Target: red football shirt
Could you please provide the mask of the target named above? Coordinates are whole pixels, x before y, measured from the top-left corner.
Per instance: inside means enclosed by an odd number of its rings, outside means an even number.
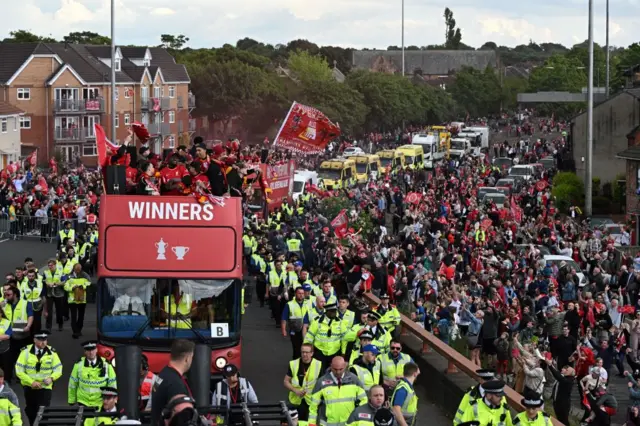
[[[161,183],[164,185],[168,185],[171,181],[176,180],[181,181],[183,177],[190,175],[187,170],[184,166],[179,164],[173,169],[166,167],[160,170],[161,179]],[[165,195],[182,195],[182,192],[176,189],[171,190],[162,192]]]

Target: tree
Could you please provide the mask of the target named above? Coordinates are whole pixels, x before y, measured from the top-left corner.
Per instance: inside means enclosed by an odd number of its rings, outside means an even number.
[[[190,39],[182,34],[178,35],[162,34],[161,37],[161,43],[162,43],[161,47],[171,50],[179,50],[183,48]]]
[[[485,42],[479,49],[480,50],[496,50],[498,47],[496,43],[491,41],[487,41],[489,42]]]
[[[332,73],[325,58],[318,55],[311,55],[308,51],[300,50],[290,52],[287,64],[288,69],[293,73],[296,78],[300,80],[304,85],[312,81],[325,81],[333,78]]]
[[[445,37],[445,47],[448,49],[459,49],[461,44],[462,36],[460,28],[456,28],[456,22],[453,16],[453,12],[447,7],[444,11],[444,16],[446,28]]]
[[[35,34],[27,30],[18,30],[9,32],[10,37],[4,39],[3,42],[12,43],[31,43],[38,42],[53,43],[57,42],[54,38],[48,37],[42,37]]]
[[[297,40],[290,41],[287,45],[286,50],[290,52],[295,51],[305,51],[313,55],[317,55],[319,53],[320,49],[317,44],[311,42],[305,39],[295,39]]]
[[[111,40],[109,37],[103,36],[97,33],[88,31],[83,31],[81,32],[72,32],[63,38],[63,41],[67,43],[79,44],[100,45],[111,45]]]
[[[500,111],[500,105],[503,98],[503,93],[501,85],[495,70],[489,67],[483,71],[478,70],[470,67],[463,67],[460,71],[456,72],[454,82],[446,88],[458,103],[463,106],[468,114],[473,117],[483,117]]]

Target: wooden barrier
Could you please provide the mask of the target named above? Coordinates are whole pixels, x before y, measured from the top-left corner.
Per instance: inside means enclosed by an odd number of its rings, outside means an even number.
[[[423,345],[423,353],[432,350],[448,360],[448,366],[445,372],[449,374],[461,372],[479,382],[483,381],[476,373],[478,367],[465,357],[454,349],[447,345],[431,333],[427,331],[402,313],[401,316],[401,333],[405,335],[411,335],[421,340]],[[524,406],[521,404],[522,396],[510,387],[506,386],[504,393],[507,402],[512,409],[519,413],[525,410]],[[381,303],[378,298],[370,293],[365,293],[363,296],[366,302],[371,306],[377,306]],[[563,426],[563,424],[556,419],[552,417],[553,426]]]

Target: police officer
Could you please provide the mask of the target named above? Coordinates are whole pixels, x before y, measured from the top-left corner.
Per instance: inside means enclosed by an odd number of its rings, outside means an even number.
[[[418,365],[412,362],[404,365],[404,377],[399,380],[392,394],[391,403],[392,411],[399,426],[413,426],[416,422],[418,399],[414,389],[414,383],[420,373]]]
[[[50,405],[53,382],[59,379],[62,375],[62,364],[56,350],[46,344],[50,332],[45,331],[41,331],[34,336],[34,343],[23,348],[19,356],[15,366],[16,374],[23,387],[25,402],[25,412],[29,420],[30,424],[34,424],[37,413],[40,406],[48,407]]]
[[[338,306],[334,303],[325,305],[325,312],[310,324],[304,339],[304,343],[314,344],[315,350],[315,358],[323,362],[323,369],[327,369],[332,360],[341,350],[341,341],[346,331],[344,323],[337,318]]]
[[[520,402],[525,408],[525,412],[519,413],[513,421],[513,426],[551,426],[552,424],[550,417],[545,413],[541,409],[544,403],[544,402],[540,394],[534,392],[526,391],[523,396],[525,397]]]
[[[112,387],[101,387],[100,389],[102,397],[102,402],[101,407],[97,410],[101,413],[117,413],[117,409],[118,393],[116,388]],[[118,416],[114,415],[115,416],[100,416],[93,418],[85,419],[84,426],[94,426],[113,425],[117,424]]]
[[[368,390],[368,403],[357,407],[351,414],[347,421],[345,426],[373,426],[376,413],[382,408],[385,401],[385,393],[383,387],[378,385],[375,385]],[[390,426],[394,426],[397,424],[391,412],[387,410],[388,417],[390,418],[388,423],[385,423]]]
[[[388,294],[384,294],[380,296],[381,303],[377,307],[372,309],[380,315],[379,324],[387,330],[392,334],[397,326],[400,324],[401,317],[399,312],[396,306],[389,303],[390,298]]]
[[[484,389],[482,388],[482,384],[477,384],[479,385],[474,386],[467,391],[463,397],[456,412],[453,422],[454,426],[459,426],[462,421],[462,417],[472,401],[483,398],[484,396]],[[475,371],[479,378],[485,381],[489,381],[494,379],[495,375],[494,371],[489,369],[480,369]]]
[[[71,405],[77,404],[82,406],[99,408],[102,403],[100,388],[105,387],[116,387],[116,375],[113,366],[105,359],[97,355],[97,341],[87,341],[82,344],[85,354],[74,366],[69,380],[68,397],[68,403]]]
[[[504,382],[497,380],[492,380],[483,383],[482,387],[485,393],[483,398],[472,401],[462,417],[461,423],[471,421],[475,421],[479,422],[479,426],[497,425],[512,426],[511,415],[507,404],[503,402],[504,386]]]

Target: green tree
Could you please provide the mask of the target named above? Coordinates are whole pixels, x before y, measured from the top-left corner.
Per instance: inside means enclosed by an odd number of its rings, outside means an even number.
[[[161,37],[161,47],[172,50],[179,50],[183,48],[190,39],[182,34],[178,35],[162,34]]]
[[[58,41],[51,37],[42,37],[35,34],[27,30],[16,30],[9,33],[10,37],[4,39],[3,42],[12,43],[32,43],[37,42],[54,43]]]
[[[294,74],[295,78],[299,79],[304,85],[312,81],[325,81],[333,78],[331,70],[325,58],[319,55],[313,55],[304,50],[298,50],[296,51],[290,52],[287,64],[287,68]]]
[[[448,49],[459,49],[461,45],[462,36],[460,28],[456,28],[456,22],[453,16],[453,13],[447,6],[444,11],[444,16],[446,28],[445,33],[445,47]]]
[[[453,83],[448,86],[447,90],[458,103],[464,107],[469,115],[475,117],[480,117],[489,115],[493,113],[499,112],[501,102],[503,99],[503,90],[495,70],[489,67],[484,72],[470,67],[464,67],[456,73]]]
[[[79,44],[98,45],[110,45],[111,41],[110,37],[103,36],[97,33],[88,31],[83,31],[81,32],[72,32],[63,38],[63,41],[67,43]]]

